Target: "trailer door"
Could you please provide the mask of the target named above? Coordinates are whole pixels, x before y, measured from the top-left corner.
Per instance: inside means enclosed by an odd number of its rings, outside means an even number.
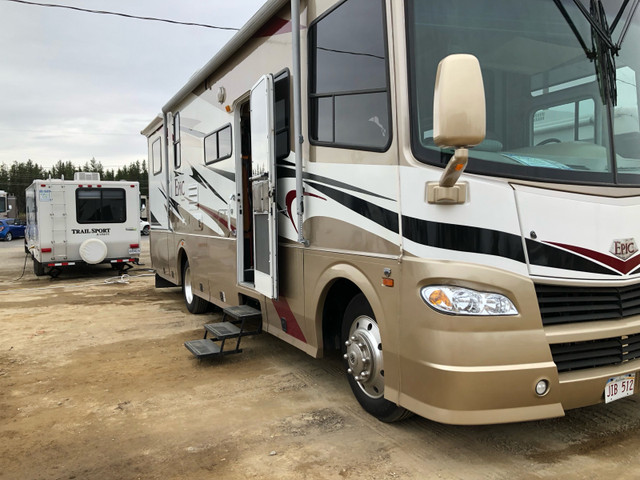
[[[250,180],[252,184],[252,210],[254,229],[254,251],[255,273],[254,281],[256,290],[267,297],[272,299],[278,297],[277,273],[277,218],[275,164],[273,100],[274,98],[273,75],[264,75],[251,90],[250,106],[251,126],[251,142],[252,168]]]

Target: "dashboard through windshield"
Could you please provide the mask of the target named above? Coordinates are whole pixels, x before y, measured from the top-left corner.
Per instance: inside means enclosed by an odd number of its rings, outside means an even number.
[[[636,185],[640,183],[640,126],[638,114],[640,63],[640,10],[633,15],[633,2],[613,0],[602,3],[598,0],[584,3],[586,11],[600,8],[602,18],[587,17],[574,0],[494,0],[487,2],[475,0],[424,1],[406,0],[406,7],[411,101],[412,146],[415,157],[425,163],[445,165],[451,154],[451,150],[442,150],[433,143],[433,91],[438,62],[449,54],[466,53],[475,55],[480,62],[485,88],[487,119],[485,140],[469,152],[467,172],[543,181],[616,185]],[[594,18],[604,27],[605,36],[594,25]]]

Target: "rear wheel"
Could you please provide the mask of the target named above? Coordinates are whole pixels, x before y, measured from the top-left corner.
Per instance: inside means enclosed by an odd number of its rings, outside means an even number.
[[[349,303],[344,313],[342,328],[342,350],[349,383],[356,398],[364,410],[384,422],[392,422],[401,420],[411,415],[409,411],[384,398],[384,368],[382,342],[379,329],[370,305],[363,294],[358,294]]]
[[[183,294],[187,308],[190,313],[197,314],[204,313],[208,308],[208,302],[194,294],[190,267],[188,259],[186,260],[183,266],[182,287]]]
[[[5,241],[12,241],[13,237],[12,233],[11,232],[7,232],[7,233],[5,237]]]
[[[43,276],[45,273],[45,269],[43,264],[34,258],[33,261],[33,270],[35,275],[38,276]]]

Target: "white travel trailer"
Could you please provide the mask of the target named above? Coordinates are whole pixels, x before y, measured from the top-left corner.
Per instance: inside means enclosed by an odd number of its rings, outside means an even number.
[[[397,420],[410,411],[444,423],[471,424],[532,420],[563,415],[567,409],[617,400],[636,392],[640,357],[640,130],[638,121],[640,20],[636,2],[592,2],[590,12],[571,0],[449,0],[269,0],[238,34],[162,108],[162,113],[142,133],[149,139],[151,251],[158,286],[182,285],[188,310],[198,313],[210,302],[223,308],[231,318],[260,315],[263,330],[317,357],[339,349],[348,381],[361,406],[383,421]],[[213,337],[187,344],[199,356],[225,353],[217,341],[240,336],[207,326]]]
[[[10,218],[18,213],[15,210],[16,204],[14,196],[8,194],[4,190],[0,190],[0,218]]]
[[[121,181],[101,181],[99,173],[77,172],[72,180],[57,179],[35,180],[26,190],[27,227],[25,233],[26,248],[32,255],[34,272],[38,277],[47,273],[55,276],[61,268],[82,263],[93,265],[103,263],[111,264],[116,270],[123,270],[132,263],[138,263],[140,253],[139,186],[137,182]]]

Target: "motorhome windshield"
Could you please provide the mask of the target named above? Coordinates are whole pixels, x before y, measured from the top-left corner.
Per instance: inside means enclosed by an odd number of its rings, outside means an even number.
[[[438,61],[450,54],[467,53],[475,55],[481,63],[486,97],[487,119],[485,141],[471,150],[467,172],[543,181],[619,185],[636,185],[640,183],[640,126],[638,112],[640,65],[640,11],[635,0],[607,0],[606,5],[597,0],[584,1],[564,0],[496,0],[481,2],[476,0],[430,1],[406,0],[413,150],[416,157],[426,163],[444,165],[452,152],[439,149],[433,142],[433,92]]]

